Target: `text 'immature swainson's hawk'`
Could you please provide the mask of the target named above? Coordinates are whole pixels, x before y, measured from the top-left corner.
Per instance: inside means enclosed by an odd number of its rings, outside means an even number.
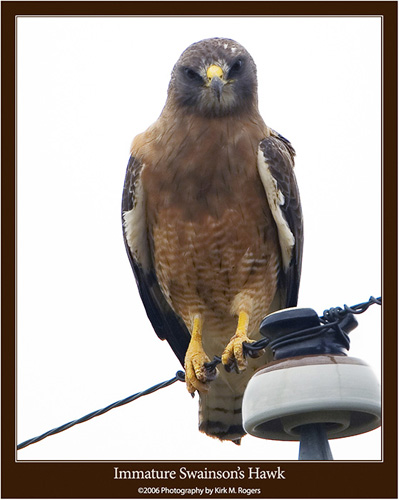
[[[250,54],[238,43],[230,39],[212,38],[193,44],[184,51],[173,69],[165,106],[157,121],[133,140],[125,181],[122,206],[125,244],[144,305],[158,337],[166,339],[185,368],[187,387],[190,393],[200,392],[199,428],[209,435],[238,443],[245,432],[242,426],[241,405],[244,388],[256,369],[270,360],[270,352],[247,360],[243,353],[243,342],[252,342],[259,337],[259,322],[267,314],[278,309],[295,306],[297,301],[302,255],[302,216],[298,190],[293,170],[295,152],[289,141],[265,125],[258,111],[256,66]],[[222,367],[211,373],[203,366],[216,355],[222,355]]]

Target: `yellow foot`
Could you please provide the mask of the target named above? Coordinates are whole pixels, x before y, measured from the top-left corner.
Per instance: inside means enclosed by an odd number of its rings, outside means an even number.
[[[247,366],[247,361],[243,349],[243,343],[253,343],[254,341],[250,340],[247,335],[249,320],[249,315],[242,310],[239,315],[238,324],[236,332],[224,350],[222,357],[222,363],[227,371],[234,369],[239,373],[245,370]]]
[[[193,328],[190,343],[185,356],[185,373],[187,390],[192,394],[197,390],[200,392],[207,392],[209,389],[209,382],[213,380],[216,376],[216,371],[208,371],[204,365],[210,361],[208,357],[205,353],[202,346],[202,340],[201,336],[202,330],[202,320],[201,316],[197,315],[194,318]]]

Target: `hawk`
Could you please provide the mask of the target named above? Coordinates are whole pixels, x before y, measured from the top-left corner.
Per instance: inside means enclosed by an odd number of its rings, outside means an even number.
[[[247,359],[243,351],[243,342],[250,343],[259,338],[258,324],[265,315],[279,309],[296,306],[300,279],[303,239],[301,204],[293,170],[295,152],[289,141],[267,126],[258,112],[256,65],[244,46],[230,39],[210,38],[193,44],[184,51],[173,68],[165,105],[157,121],[133,140],[124,184],[122,206],[123,234],[128,255],[147,314],[157,335],[168,342],[185,369],[187,390],[191,393],[199,392],[199,429],[209,435],[238,444],[245,433],[242,425],[241,406],[244,389],[255,370],[270,360],[270,353],[263,351],[260,357]],[[216,355],[221,356],[222,365],[212,371],[206,365]]]

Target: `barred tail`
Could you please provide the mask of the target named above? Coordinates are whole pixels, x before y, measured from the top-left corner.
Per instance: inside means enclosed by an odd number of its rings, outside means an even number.
[[[209,392],[200,394],[199,403],[199,430],[212,437],[218,438],[221,440],[228,440],[232,441],[236,444],[240,444],[241,438],[246,434],[242,425],[242,410],[241,410],[243,394],[243,390],[232,390],[230,386],[220,376],[211,382]]]

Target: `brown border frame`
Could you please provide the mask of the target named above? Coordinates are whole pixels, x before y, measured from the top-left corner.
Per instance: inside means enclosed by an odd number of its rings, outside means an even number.
[[[1,100],[2,104],[1,158],[2,162],[2,330],[2,446],[2,498],[135,498],[140,496],[137,492],[138,481],[113,481],[113,467],[120,465],[120,469],[129,469],[129,464],[112,462],[24,463],[15,461],[15,307],[15,123],[15,17],[21,15],[170,15],[179,16],[215,15],[365,16],[370,15],[383,17],[383,181],[384,245],[383,249],[384,291],[383,321],[385,340],[383,375],[384,382],[384,458],[382,462],[315,463],[291,462],[280,464],[285,471],[286,481],[263,481],[261,498],[397,498],[397,340],[395,334],[397,330],[397,197],[397,1],[380,2],[366,1],[310,2],[306,1],[268,2],[126,2],[48,1],[18,2],[6,1],[1,4],[2,80]],[[200,464],[157,462],[156,470],[176,469],[183,465],[196,471]],[[205,464],[209,470],[237,470],[237,463],[211,462]],[[176,479],[167,486],[182,488],[204,486],[196,481]],[[210,481],[206,483],[208,487],[232,485],[228,480]],[[155,465],[150,463],[140,464],[135,463],[133,469],[150,469]],[[260,485],[252,480],[244,486],[256,489]],[[159,481],[147,480],[145,486],[159,486]],[[213,497],[228,498],[228,494],[222,493]],[[249,467],[260,464],[245,462]],[[269,469],[278,464],[267,463]],[[155,495],[170,498],[174,495]]]

